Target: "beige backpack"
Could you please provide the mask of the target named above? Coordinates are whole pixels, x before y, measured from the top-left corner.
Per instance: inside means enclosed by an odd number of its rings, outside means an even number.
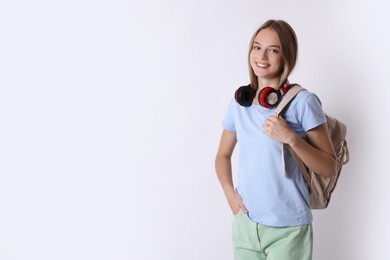
[[[298,167],[302,173],[306,182],[307,183],[310,195],[310,207],[313,209],[323,209],[327,207],[331,197],[331,195],[335,188],[341,172],[342,166],[349,161],[349,153],[346,138],[346,125],[333,117],[325,114],[327,121],[328,130],[337,156],[337,170],[335,175],[329,178],[317,174],[306,166],[290,147],[288,145],[288,150],[296,162]],[[290,89],[285,95],[276,109],[276,115],[279,116],[287,105],[300,91],[304,90],[299,84],[293,84]]]

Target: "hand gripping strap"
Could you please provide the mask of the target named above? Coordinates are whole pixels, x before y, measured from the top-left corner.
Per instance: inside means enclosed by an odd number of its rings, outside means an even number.
[[[290,88],[287,93],[283,96],[283,98],[276,108],[275,111],[275,115],[278,117],[280,117],[282,112],[289,103],[300,91],[305,90],[300,85],[296,84],[291,84]],[[284,143],[281,143],[281,149],[282,169],[282,173],[284,177],[285,175],[285,169],[284,150]],[[292,150],[291,147],[288,147],[290,154]]]

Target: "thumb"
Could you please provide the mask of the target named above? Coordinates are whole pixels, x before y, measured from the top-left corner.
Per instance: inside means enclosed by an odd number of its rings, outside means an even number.
[[[243,203],[241,203],[240,207],[242,211],[246,214],[249,212],[248,210]]]

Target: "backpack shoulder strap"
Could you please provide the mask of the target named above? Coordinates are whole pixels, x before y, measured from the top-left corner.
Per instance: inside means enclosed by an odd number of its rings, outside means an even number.
[[[304,90],[300,85],[296,84],[291,84],[290,88],[284,96],[278,105],[275,110],[275,114],[278,118],[282,112],[290,102],[300,91]],[[285,169],[284,150],[284,143],[281,143],[281,151],[282,171],[282,175],[285,176]],[[288,149],[291,150],[290,152],[291,154],[292,149],[288,145]]]
[[[275,115],[279,117],[282,112],[289,103],[300,91],[305,90],[305,89],[298,84],[292,84],[292,85],[281,101],[277,107],[275,111]],[[310,174],[308,170],[302,161],[296,154],[291,147],[287,145],[287,148],[295,161],[305,180],[308,185],[309,191],[311,187],[310,178]],[[284,145],[282,142],[282,158],[283,176],[285,173],[284,150]]]
[[[298,84],[291,84],[290,88],[287,92],[283,97],[281,101],[276,108],[275,112],[276,116],[279,116],[284,109],[289,103],[300,91],[305,90]]]

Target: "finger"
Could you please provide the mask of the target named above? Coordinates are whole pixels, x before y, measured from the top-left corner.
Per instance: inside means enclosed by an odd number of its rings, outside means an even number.
[[[239,207],[239,209],[241,209],[246,215],[248,212],[248,211],[244,204],[243,203],[242,198],[239,193],[236,193],[235,199]]]
[[[274,122],[278,120],[280,118],[273,115],[270,116],[266,119],[270,121],[270,122]]]
[[[248,211],[244,204],[242,202],[240,207],[242,211],[246,214],[248,213]]]
[[[271,127],[273,123],[271,122],[273,121],[271,121],[267,119],[268,120],[265,120],[262,126],[263,126],[263,128]]]
[[[240,210],[240,207],[236,207],[231,209],[233,214],[234,215],[238,214]]]

